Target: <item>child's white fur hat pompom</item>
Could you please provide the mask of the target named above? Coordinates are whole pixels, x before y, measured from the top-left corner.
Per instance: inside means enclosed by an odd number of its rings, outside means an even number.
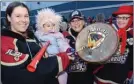
[[[56,27],[56,31],[59,31],[60,26],[59,28],[61,21],[62,23],[62,16],[54,11],[54,10],[50,8],[47,8],[43,9],[37,12],[39,13],[36,15],[36,24],[37,30],[41,30],[42,32],[43,24],[44,24],[48,22],[49,23],[50,22],[54,23]]]

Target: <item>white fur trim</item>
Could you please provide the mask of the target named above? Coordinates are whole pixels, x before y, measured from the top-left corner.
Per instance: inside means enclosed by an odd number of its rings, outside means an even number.
[[[32,39],[26,39],[27,42],[36,42],[36,40]]]
[[[15,51],[19,51],[18,50],[16,43],[18,39],[14,39],[13,43],[15,47]]]
[[[62,61],[61,57],[57,56],[59,67],[59,72],[63,71],[63,68]]]
[[[43,26],[43,24],[49,22],[47,23],[51,22],[55,24],[57,32],[58,30],[59,32],[59,27],[62,20],[62,16],[54,11],[55,10],[48,8],[44,8],[46,9],[43,9],[37,12],[39,13],[36,15],[36,26],[38,30],[42,30]]]

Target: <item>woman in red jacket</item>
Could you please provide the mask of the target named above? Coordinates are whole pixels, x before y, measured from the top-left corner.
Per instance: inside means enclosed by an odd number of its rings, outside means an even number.
[[[103,68],[100,70],[99,71],[96,75],[97,80],[98,80],[97,84],[127,84],[129,83],[125,83],[128,77],[128,72],[129,74],[129,78],[130,76],[131,78],[130,73],[132,73],[133,69],[133,36],[132,31],[133,33],[133,26],[132,28],[133,22],[133,6],[129,6],[125,5],[126,6],[120,6],[118,10],[113,13],[113,15],[116,19],[116,22],[117,28],[115,28],[117,31],[120,41],[119,49],[117,51],[110,60],[108,60],[107,64],[105,64]]]

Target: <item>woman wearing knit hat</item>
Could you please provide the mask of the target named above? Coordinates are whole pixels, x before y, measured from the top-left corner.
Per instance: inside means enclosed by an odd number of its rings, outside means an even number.
[[[108,60],[107,64],[104,65],[104,68],[103,68],[96,74],[97,78],[97,84],[128,84],[129,80],[132,76],[133,66],[133,25],[132,27],[133,23],[133,6],[129,6],[125,5],[124,6],[120,6],[119,9],[112,14],[114,18],[115,17],[116,18],[116,22],[117,28],[115,28],[117,31],[120,41],[119,49],[117,51],[110,60]]]
[[[54,10],[49,8],[45,8],[45,9],[40,10],[37,15],[36,18],[37,28],[37,32],[36,30],[35,34],[39,40],[43,45],[48,41],[50,41],[50,44],[47,49],[47,55],[48,57],[59,54],[61,52],[65,52],[69,49],[71,48],[67,42],[62,34],[62,33],[59,32],[60,24],[62,20],[62,16],[54,11]],[[67,73],[65,72],[61,74],[60,72],[61,75],[58,76],[59,83],[62,84],[66,84],[67,80]]]

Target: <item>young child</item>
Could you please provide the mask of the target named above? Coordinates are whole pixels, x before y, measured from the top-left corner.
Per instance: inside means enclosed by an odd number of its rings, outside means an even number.
[[[71,48],[67,42],[62,34],[62,33],[59,32],[60,24],[62,20],[62,16],[61,15],[56,13],[53,9],[47,8],[40,10],[37,15],[36,17],[37,31],[36,30],[35,34],[41,43],[44,45],[46,41],[50,41],[50,45],[48,46],[47,51],[48,57],[55,55],[56,55],[61,52],[67,52],[70,48],[71,50]],[[66,84],[67,80],[67,73],[65,72],[61,74],[58,77],[59,83],[62,84]]]

